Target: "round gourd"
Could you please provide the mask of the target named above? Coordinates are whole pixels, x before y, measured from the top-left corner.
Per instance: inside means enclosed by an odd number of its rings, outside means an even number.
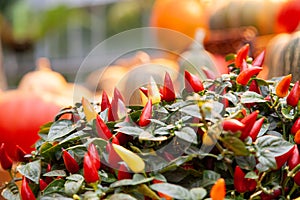
[[[0,102],[0,134],[0,144],[4,143],[7,149],[7,153],[14,159],[16,158],[15,153],[15,149],[16,143],[28,153],[30,153],[35,142],[39,139],[38,132],[40,126],[48,122],[52,121],[61,108],[61,107],[51,102],[46,101],[40,97],[33,93],[25,92],[17,90],[14,90],[5,92],[1,95]]]

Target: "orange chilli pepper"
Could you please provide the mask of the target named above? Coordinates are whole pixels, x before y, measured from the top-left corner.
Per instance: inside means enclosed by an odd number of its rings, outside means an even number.
[[[212,200],[223,200],[225,199],[226,191],[225,180],[223,178],[219,178],[215,183],[212,188],[210,192],[210,196]]]
[[[245,61],[248,55],[249,47],[250,47],[249,44],[245,44],[243,47],[238,50],[235,61],[235,66],[238,68],[240,68],[242,65],[244,59]]]
[[[294,137],[294,140],[296,144],[300,144],[300,128],[296,133]]]
[[[249,81],[252,77],[258,74],[259,74],[260,71],[262,71],[262,67],[257,67],[256,66],[249,68],[245,69],[237,76],[236,80],[238,84],[246,86]]]
[[[285,97],[285,95],[286,97],[289,91],[289,87],[291,82],[292,76],[291,74],[288,75],[283,77],[278,83],[276,87],[276,95],[281,98]]]

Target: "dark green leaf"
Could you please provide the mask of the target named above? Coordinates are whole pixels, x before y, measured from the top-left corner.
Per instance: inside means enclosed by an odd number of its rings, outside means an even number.
[[[39,181],[41,173],[41,160],[35,160],[37,161],[30,162],[24,165],[19,165],[17,168],[18,171],[27,178],[31,180],[37,184],[39,183]]]
[[[52,177],[56,177],[60,176],[65,177],[66,176],[66,172],[63,170],[55,170],[48,172],[44,174],[43,175],[43,176]]]
[[[16,184],[12,182],[10,182],[7,186],[2,192],[1,194],[4,199],[15,200],[20,200],[20,196],[18,188]]]
[[[115,182],[110,185],[110,187],[114,187],[129,186],[139,185],[140,184],[149,182],[153,180],[153,176],[152,178],[146,178],[143,176],[139,174],[134,174],[133,179],[125,179],[118,181]]]
[[[294,119],[294,113],[293,113],[291,108],[290,107],[286,107],[286,103],[281,103],[281,112],[283,116],[287,119],[292,120]]]
[[[256,160],[254,155],[250,155],[246,156],[236,156],[235,159],[238,165],[243,169],[251,170],[255,168],[256,164]]]
[[[88,136],[89,133],[85,132],[81,130],[79,131],[78,131],[74,133],[73,133],[65,138],[59,143],[61,144],[67,142],[74,141],[72,140],[77,140],[83,137]]]
[[[113,174],[110,173],[106,173],[105,171],[99,171],[98,173],[101,178],[101,181],[104,182],[108,183],[112,183],[118,180],[116,178]]]
[[[246,92],[242,94],[240,102],[244,104],[247,103],[253,103],[266,102],[266,101],[263,96],[255,92],[250,91],[246,91]]]
[[[292,144],[280,137],[269,135],[264,135],[264,136],[257,138],[256,143],[255,141],[255,146],[257,150],[256,154],[260,165],[260,168],[265,169],[276,169],[276,162],[275,157],[282,155],[290,150],[293,146],[293,144]]]
[[[189,115],[193,117],[200,118],[201,118],[200,111],[198,105],[188,105],[190,106],[186,106],[180,109],[179,111]]]
[[[55,180],[50,183],[44,190],[43,192],[45,196],[46,195],[53,193],[64,193],[65,191],[64,187],[65,181],[62,179],[57,179],[59,180]]]
[[[204,188],[200,187],[196,187],[198,188],[192,188],[190,191],[191,196],[192,200],[199,200],[204,199],[207,194],[207,192]]]
[[[264,123],[261,128],[259,132],[257,137],[260,137],[264,135],[268,130],[270,126],[270,123]]]
[[[119,132],[129,135],[135,136],[139,136],[143,131],[144,133],[144,130],[138,127],[130,126],[126,126],[128,127],[122,127],[117,129],[116,131]]]
[[[185,127],[180,130],[181,131],[176,131],[174,132],[176,136],[188,142],[192,143],[197,144],[197,135],[193,128],[187,127]]]
[[[245,178],[253,179],[257,179],[260,177],[253,171],[249,171],[251,172],[246,173]]]
[[[48,137],[47,140],[50,141],[54,141],[59,138],[63,137],[69,134],[75,130],[77,129],[76,125],[74,125],[72,121],[68,120],[60,120],[55,122],[54,122],[51,127],[49,131]]]
[[[74,174],[69,177],[67,177],[68,180],[66,181],[64,185],[65,191],[66,194],[71,196],[72,195],[77,193],[80,189],[84,180],[83,176],[82,176],[78,174]]]
[[[204,187],[208,187],[206,186],[212,185],[221,177],[220,174],[217,173],[213,171],[209,170],[204,170],[203,173],[203,178],[201,186]]]
[[[233,94],[230,92],[229,92],[225,94],[224,93],[223,97],[230,101],[233,105],[237,105],[238,101],[238,100],[237,96]]]
[[[242,141],[238,138],[234,136],[228,135],[226,135],[222,140],[223,144],[229,149],[234,152],[236,156],[245,156],[249,155],[249,151],[247,150],[245,145],[243,141]]]
[[[110,196],[108,200],[137,200],[137,199],[127,194],[121,193],[117,193],[119,194],[114,194],[111,196]]]
[[[154,184],[150,185],[150,188],[158,192],[160,192],[176,199],[190,199],[191,197],[191,195],[189,191],[183,187],[178,185],[167,183],[157,183],[159,184]]]

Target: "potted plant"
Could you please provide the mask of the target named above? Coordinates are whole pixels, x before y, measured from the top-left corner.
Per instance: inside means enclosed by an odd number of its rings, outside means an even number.
[[[226,56],[230,73],[214,79],[202,80],[185,70],[185,89],[179,94],[175,94],[173,83],[169,75],[165,74],[164,85],[158,86],[152,79],[146,88],[140,88],[143,105],[125,107],[121,93],[115,89],[111,102],[104,91],[100,102],[89,102],[84,98],[73,107],[62,109],[53,121],[41,127],[39,133],[40,139],[35,145],[35,151],[27,155],[19,149],[19,164],[14,168],[5,153],[5,143],[1,147],[0,161],[3,168],[9,170],[12,176],[12,181],[6,184],[1,196],[7,199],[88,199],[201,199],[210,198],[214,200],[225,199],[277,199],[281,198],[292,199],[300,195],[300,159],[298,147],[300,141],[299,94],[299,81],[291,83],[291,75],[265,80],[256,77],[261,72],[265,51],[254,59],[248,56],[249,45],[245,45],[237,53]],[[17,181],[23,181],[19,191],[16,185]]]

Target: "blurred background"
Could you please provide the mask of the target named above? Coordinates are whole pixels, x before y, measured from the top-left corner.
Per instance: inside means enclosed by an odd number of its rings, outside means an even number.
[[[87,98],[92,97],[94,92],[100,93],[105,89],[111,98],[113,88],[128,71],[134,71],[134,67],[144,64],[150,69],[168,69],[172,72],[183,73],[185,69],[195,73],[203,79],[209,77],[201,67],[206,66],[216,77],[228,71],[224,56],[230,53],[234,53],[247,42],[250,46],[249,56],[255,57],[265,50],[264,70],[259,76],[264,79],[293,73],[293,81],[300,80],[300,33],[299,29],[300,13],[300,0],[122,0],[0,0],[0,144],[4,143],[10,157],[16,162],[16,145],[27,153],[33,150],[33,145],[39,137],[37,133],[41,125],[52,120],[62,107],[73,105],[73,101],[80,101],[83,95]],[[89,59],[88,66],[81,71],[82,85],[73,84],[80,66],[91,51],[100,43],[124,31],[148,26],[163,28],[155,34],[155,39],[149,38],[149,42],[156,42],[158,47],[169,49],[171,51],[151,54],[151,51],[130,52],[126,58],[119,58],[119,47],[126,45],[126,41],[116,42],[105,52],[97,55],[97,59]],[[9,176],[7,172],[0,171],[0,187]],[[143,70],[136,70],[142,76],[134,76],[142,78],[146,76]],[[73,91],[79,91],[79,98],[74,98]],[[171,79],[176,80],[177,73],[173,73]],[[108,62],[111,66],[103,71]],[[146,32],[143,39],[148,40]],[[177,32],[162,31],[167,29]],[[129,80],[133,77],[127,76]]]

